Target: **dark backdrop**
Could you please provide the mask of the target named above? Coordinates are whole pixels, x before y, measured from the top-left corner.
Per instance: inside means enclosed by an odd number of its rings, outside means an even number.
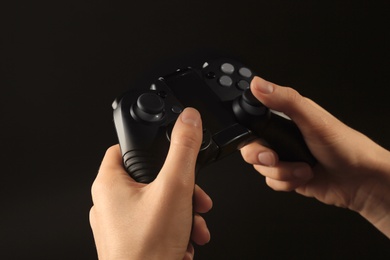
[[[90,187],[106,148],[116,143],[112,119],[111,103],[116,96],[133,86],[140,77],[162,75],[179,67],[202,61],[219,54],[227,54],[237,56],[267,79],[283,85],[289,85],[316,101],[349,125],[363,132],[385,147],[390,149],[390,136],[388,90],[390,83],[389,77],[390,11],[388,1],[272,1],[252,0],[230,1],[215,0],[119,1],[11,1],[1,6],[1,102],[0,259],[95,259],[96,255],[88,219],[91,204]],[[266,187],[263,178],[243,162],[238,153],[203,170],[197,182],[214,198],[214,208],[206,217],[213,238],[207,246],[196,248],[197,259],[304,259],[337,258],[350,259],[367,258],[390,259],[390,241],[355,213],[322,204],[294,193],[277,193]]]

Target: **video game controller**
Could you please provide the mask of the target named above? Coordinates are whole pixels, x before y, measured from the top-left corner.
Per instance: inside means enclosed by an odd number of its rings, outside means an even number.
[[[249,87],[251,81],[255,75],[251,69],[238,61],[230,59],[220,59],[209,62],[205,62],[201,68],[186,68],[178,70],[169,75],[158,78],[153,84],[132,89],[116,99],[113,103],[113,112],[114,122],[122,153],[124,166],[132,178],[139,182],[149,183],[155,179],[163,164],[169,148],[171,131],[176,120],[185,107],[194,107],[200,112],[204,129],[202,142],[197,161],[197,170],[230,154],[257,138],[263,139],[278,155],[281,161],[302,161],[314,165],[316,160],[307,147],[298,128],[291,120],[272,111],[256,99],[251,92]]]

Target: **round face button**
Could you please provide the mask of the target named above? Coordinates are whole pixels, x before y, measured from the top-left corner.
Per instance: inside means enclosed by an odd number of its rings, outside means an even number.
[[[231,77],[225,75],[221,77],[220,76],[219,81],[220,85],[222,85],[224,87],[230,87],[233,83],[233,81]]]
[[[225,63],[221,65],[221,71],[226,74],[232,74],[235,70],[234,66],[231,64],[229,63]]]
[[[180,114],[183,110],[181,107],[177,106],[173,106],[171,109],[171,111],[175,114]]]
[[[251,70],[245,67],[243,67],[239,69],[239,74],[244,77],[249,78],[253,75],[252,74]]]
[[[240,90],[244,90],[249,89],[250,85],[248,81],[244,80],[240,80],[237,84],[237,86]]]

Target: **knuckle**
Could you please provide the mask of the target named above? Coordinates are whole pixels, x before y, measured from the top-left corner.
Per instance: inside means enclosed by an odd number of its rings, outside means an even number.
[[[273,154],[273,151],[264,145],[264,141],[260,139],[256,139],[256,140],[240,148],[241,155],[245,162],[249,163],[250,164],[259,164],[259,162],[258,155],[263,152],[272,152]],[[276,153],[275,156],[277,156]]]
[[[110,189],[110,186],[112,185],[108,185],[105,181],[104,183],[100,178],[97,178],[92,184],[91,189],[91,193],[93,200],[95,197],[95,199],[107,193]]]
[[[112,153],[116,153],[118,149],[118,145],[113,145],[106,149],[105,155],[112,154]]]
[[[243,158],[245,162],[251,164],[253,163],[251,159],[251,154],[248,150],[248,148],[244,148],[246,147],[243,148],[240,150],[242,158]]]
[[[93,229],[94,228],[96,221],[95,205],[94,207],[93,205],[90,209],[89,214],[89,219],[90,225]]]
[[[299,104],[301,101],[302,96],[300,95],[298,91],[290,87],[286,87],[286,103],[289,103],[290,105],[295,104]]]
[[[101,193],[102,188],[102,184],[99,181],[95,180],[92,184],[91,188],[91,192],[92,198],[96,198],[97,195]]]

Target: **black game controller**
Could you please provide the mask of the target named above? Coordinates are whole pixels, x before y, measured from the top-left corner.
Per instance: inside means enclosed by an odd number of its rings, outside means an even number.
[[[192,68],[179,69],[172,74],[159,78],[151,85],[132,89],[116,99],[113,103],[115,125],[123,158],[124,165],[129,174],[138,182],[149,183],[155,179],[163,164],[169,148],[170,136],[174,124],[178,116],[185,107],[194,107],[201,113],[204,130],[203,135],[203,140],[197,161],[197,169],[234,152],[239,148],[257,138],[265,140],[268,145],[278,153],[280,160],[289,161],[302,161],[314,165],[316,160],[310,152],[297,126],[290,120],[271,111],[257,100],[252,94],[249,87],[255,73],[244,65],[237,61],[229,59],[221,59],[205,64],[200,69]]]

